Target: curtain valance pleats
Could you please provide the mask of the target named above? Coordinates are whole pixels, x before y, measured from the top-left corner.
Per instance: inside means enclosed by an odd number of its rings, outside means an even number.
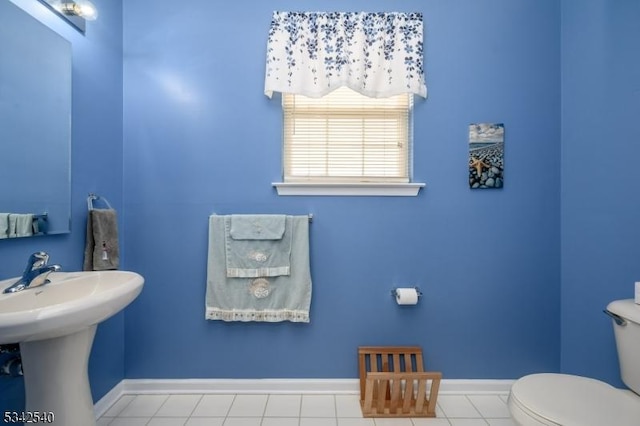
[[[402,93],[412,93],[425,97],[427,93],[423,68],[423,22],[421,13],[309,12],[287,12],[275,11],[273,15],[268,39],[265,84],[265,94],[270,97],[274,91],[298,94],[318,98],[341,86],[346,86],[366,96],[378,98],[393,96]]]

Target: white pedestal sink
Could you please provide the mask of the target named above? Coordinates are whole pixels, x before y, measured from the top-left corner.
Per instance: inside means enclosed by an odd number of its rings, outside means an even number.
[[[52,424],[64,426],[91,426],[96,424],[87,370],[89,356],[97,324],[119,312],[138,296],[144,284],[144,278],[137,273],[124,271],[101,271],[97,272],[58,272],[48,275],[52,283],[11,294],[0,294],[0,344],[20,343],[25,383],[26,401],[26,414],[37,420],[35,413],[42,417],[42,421],[28,424]],[[0,293],[15,282],[18,278],[0,281]]]

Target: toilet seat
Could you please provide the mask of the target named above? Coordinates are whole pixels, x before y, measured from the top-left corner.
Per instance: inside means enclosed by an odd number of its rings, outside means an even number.
[[[544,373],[528,375],[516,381],[512,386],[508,404],[514,420],[524,426],[534,425],[557,426],[601,426],[605,425],[628,426],[638,426],[640,422],[640,397],[628,391],[615,388],[606,383],[590,378],[564,374]]]

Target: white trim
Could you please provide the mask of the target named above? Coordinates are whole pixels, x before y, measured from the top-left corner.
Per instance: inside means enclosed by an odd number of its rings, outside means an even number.
[[[105,395],[98,401],[94,405],[94,412],[96,419],[97,419],[104,415],[111,406],[116,403],[121,396],[126,393],[124,392],[125,385],[125,381],[123,380],[115,386]]]
[[[297,182],[273,182],[272,184],[276,189],[279,196],[303,196],[307,195],[316,196],[417,196],[420,189],[427,185],[424,183],[319,183]]]
[[[120,382],[94,405],[94,411],[98,419],[123,395],[152,394],[359,394],[359,379],[125,379]],[[515,380],[500,380],[478,379],[471,380],[449,379],[442,379],[438,394],[489,394],[502,393],[507,394]]]
[[[355,379],[211,379],[155,380],[139,379],[135,380],[125,380],[125,393],[144,394],[156,394],[170,393],[187,394],[191,393],[214,394],[288,394],[292,393],[301,394],[315,393],[338,394],[350,394],[359,391],[359,381]]]

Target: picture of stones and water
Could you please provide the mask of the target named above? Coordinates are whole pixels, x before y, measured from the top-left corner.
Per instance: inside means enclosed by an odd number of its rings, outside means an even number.
[[[469,125],[469,184],[471,189],[488,188],[502,188],[504,184],[504,124],[500,123],[478,123]]]

